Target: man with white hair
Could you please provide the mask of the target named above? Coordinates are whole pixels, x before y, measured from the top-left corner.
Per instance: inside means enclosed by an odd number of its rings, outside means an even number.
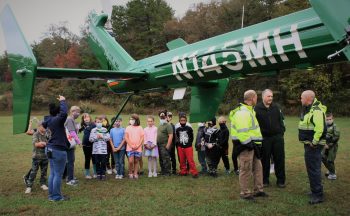
[[[327,129],[325,119],[325,115],[327,107],[321,104],[322,103],[315,98],[315,93],[310,90],[306,90],[301,95],[301,102],[303,109],[301,114],[298,128],[299,130],[299,141],[304,144],[305,154],[304,152],[305,163],[309,180],[310,187],[311,191],[310,195],[311,195],[309,203],[310,205],[317,204],[323,202],[323,188],[321,178],[321,165],[322,157],[321,152],[323,148],[326,143],[326,137]]]
[[[275,174],[277,179],[276,184],[279,188],[285,188],[285,161],[284,138],[283,136],[285,131],[284,120],[283,114],[277,104],[273,103],[273,92],[269,89],[267,89],[262,92],[262,102],[255,107],[256,117],[259,123],[259,124],[263,138],[262,147],[262,156],[263,178],[264,188],[270,185],[269,177],[270,173],[270,160],[272,155],[274,161],[275,167]]]
[[[254,106],[257,104],[257,93],[253,90],[249,90],[244,93],[244,103],[240,103],[237,108],[230,112],[231,128],[231,136],[235,145],[237,145],[240,165],[239,181],[240,185],[240,197],[245,200],[254,201],[254,197],[265,197],[269,196],[263,191],[263,176],[262,171],[260,145],[261,147],[262,136],[260,131],[259,124],[255,116]],[[254,179],[254,192],[253,194],[247,186],[252,175]]]

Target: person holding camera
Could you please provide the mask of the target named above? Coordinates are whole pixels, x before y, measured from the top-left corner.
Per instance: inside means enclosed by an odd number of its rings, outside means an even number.
[[[240,185],[240,197],[245,200],[254,201],[254,197],[265,197],[269,196],[263,191],[263,176],[261,160],[261,147],[262,137],[257,119],[255,114],[254,107],[257,102],[257,93],[253,90],[249,90],[244,93],[244,102],[239,104],[238,107],[230,112],[231,128],[231,134],[234,144],[237,145],[240,165],[239,181]],[[249,180],[252,175],[254,179],[254,193],[251,192],[248,186]]]
[[[62,201],[70,199],[62,195],[61,188],[61,183],[64,170],[67,158],[67,151],[68,147],[67,144],[68,142],[64,125],[67,118],[67,114],[68,108],[64,96],[59,95],[58,99],[59,101],[59,106],[54,103],[49,103],[49,110],[50,116],[45,116],[43,124],[44,128],[48,128],[51,132],[51,137],[47,144],[46,153],[49,160],[50,168],[50,172],[48,184],[49,190],[49,197],[48,197],[50,201]]]

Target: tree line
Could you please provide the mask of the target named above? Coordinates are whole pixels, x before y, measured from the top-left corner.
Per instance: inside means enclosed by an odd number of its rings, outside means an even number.
[[[209,3],[200,3],[189,9],[182,18],[176,18],[172,9],[164,0],[131,0],[124,6],[114,6],[111,19],[112,29],[117,41],[137,60],[167,51],[166,43],[177,38],[183,38],[187,43],[192,43],[241,28],[242,12],[243,4],[245,9],[244,27],[311,7],[307,0],[229,0],[213,1]],[[231,80],[223,102],[219,109],[219,114],[226,114],[240,101],[244,91],[248,89],[254,89],[258,92],[270,87],[274,92],[275,100],[281,105],[284,112],[288,114],[295,114],[300,110],[299,93],[306,89],[313,89],[316,93],[318,98],[326,104],[331,111],[339,115],[350,115],[350,104],[343,102],[350,99],[349,79],[350,75],[350,63],[341,63],[339,64],[317,66],[312,71],[296,69],[282,71],[276,76],[266,77],[254,76],[241,80]],[[65,23],[50,25],[44,39],[31,45],[39,66],[93,69],[99,69],[99,64],[87,44],[87,28],[82,28],[80,37],[70,32]],[[33,102],[33,109],[40,109],[58,94],[63,94],[73,100],[81,101],[81,105],[85,111],[94,112],[89,104],[93,102],[109,106],[117,106],[123,101],[123,96],[116,95],[109,91],[104,81],[95,81],[85,80],[81,81],[67,80],[36,80]],[[172,101],[172,92],[165,92],[161,93],[152,93],[135,96],[126,108],[126,112],[148,113],[153,110],[163,108],[185,111],[189,111],[189,94],[181,101]],[[11,77],[7,64],[7,58],[6,53],[0,57],[0,109],[11,109]]]

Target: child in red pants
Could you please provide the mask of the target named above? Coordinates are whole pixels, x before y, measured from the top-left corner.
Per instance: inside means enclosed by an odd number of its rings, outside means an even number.
[[[179,117],[179,122],[181,126],[176,129],[176,144],[177,146],[180,163],[180,175],[187,175],[188,173],[187,167],[186,164],[186,160],[188,163],[190,168],[190,172],[194,178],[198,178],[198,171],[197,171],[195,163],[193,159],[193,150],[192,146],[193,138],[193,129],[190,127],[186,125],[187,121],[187,116],[183,115]]]

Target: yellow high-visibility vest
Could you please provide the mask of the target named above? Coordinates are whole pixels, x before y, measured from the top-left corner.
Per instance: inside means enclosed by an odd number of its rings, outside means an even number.
[[[322,103],[315,98],[308,112],[304,113],[299,122],[298,128],[299,130],[299,141],[305,144],[311,144],[309,143],[325,145],[326,143],[325,137],[326,135],[326,129],[327,129],[325,121],[325,114],[327,110],[326,106],[322,105]]]
[[[231,123],[231,127],[230,134],[232,139],[235,140],[239,140],[242,145],[246,144],[252,141],[253,141],[257,144],[261,144],[262,139],[262,135],[260,129],[259,124],[256,118],[255,112],[252,106],[249,106],[245,104],[241,103],[240,104],[236,109],[235,109],[230,112],[230,116],[229,116]]]

